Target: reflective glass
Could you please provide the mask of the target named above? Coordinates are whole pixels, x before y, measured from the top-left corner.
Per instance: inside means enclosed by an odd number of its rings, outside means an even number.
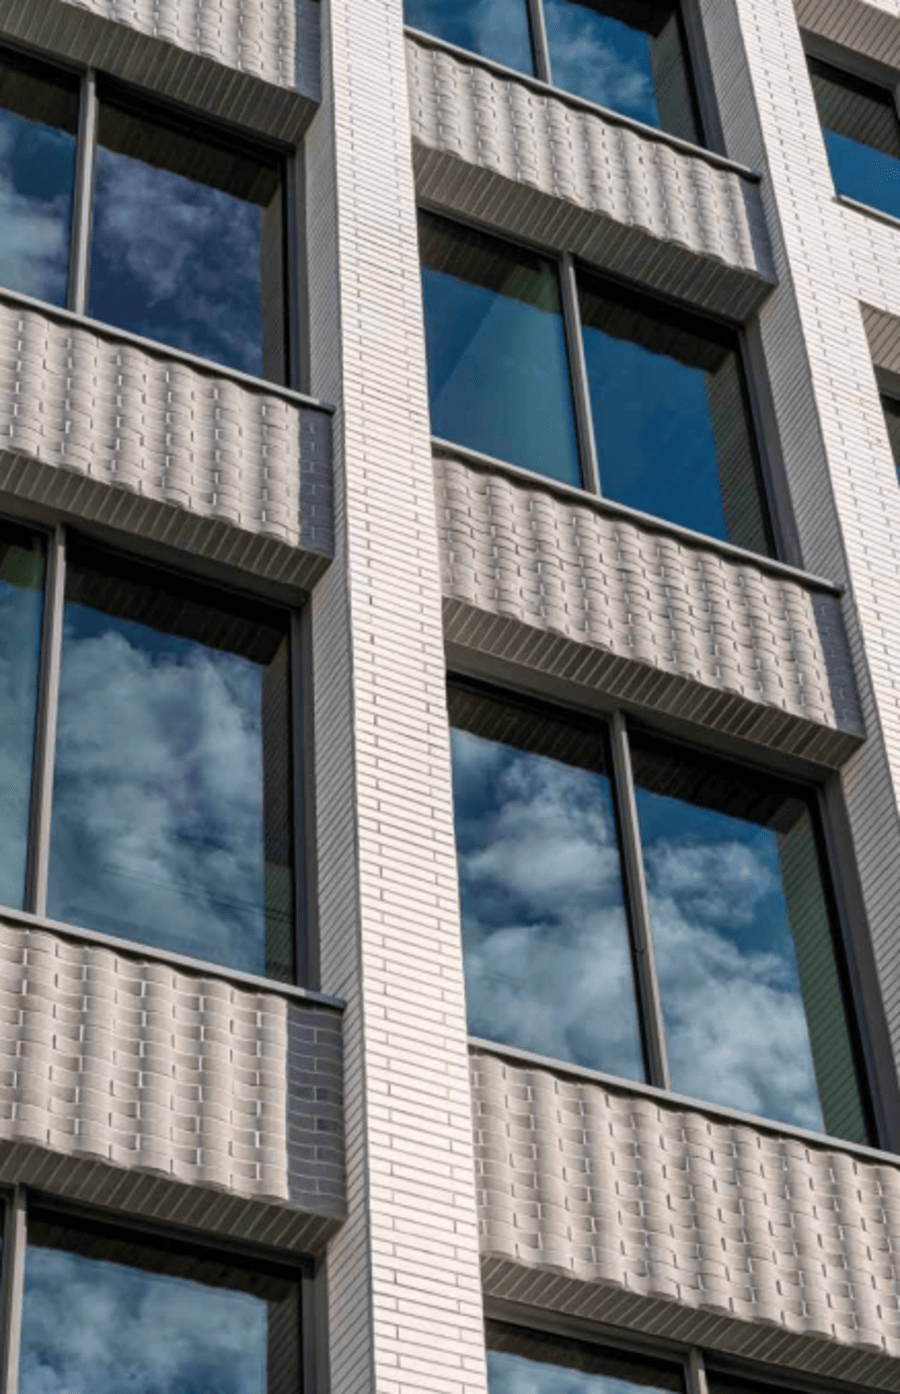
[[[215,592],[196,591],[177,577],[123,565],[105,556],[75,553],[68,564],[49,877],[49,913],[55,918],[240,969],[290,980],[293,974],[288,638],[284,622],[276,615]]]
[[[868,1138],[828,904],[811,815],[806,802],[774,780],[631,739],[638,812],[672,1082],[676,1092],[863,1143]]]
[[[644,1072],[615,820],[603,738],[599,734],[453,689],[450,699],[455,822],[460,886],[469,1031],[477,1036],[633,1079],[644,1079]]]
[[[487,1329],[488,1349],[488,1381],[490,1394],[636,1394],[640,1391],[654,1391],[658,1394],[682,1394],[684,1383],[681,1367],[662,1360],[605,1350],[579,1342],[560,1339],[497,1323],[489,1323]]]
[[[898,476],[898,482],[900,482],[900,400],[893,398],[882,396],[881,400],[893,456]]]
[[[695,143],[701,139],[676,0],[544,0],[544,10],[553,85]]]
[[[104,101],[100,108],[88,305],[88,314],[107,323],[249,373],[283,382],[285,375],[285,334],[280,161],[264,152],[193,136],[190,131],[143,117]]]
[[[77,85],[22,60],[0,55],[0,285],[62,306],[66,303],[78,112]]]
[[[404,19],[406,24],[448,42],[519,71],[533,76],[535,72],[529,25],[527,0],[404,0]]]
[[[290,1281],[230,1266],[219,1258],[196,1256],[171,1247],[166,1251],[144,1244],[30,1220],[22,1319],[19,1394],[200,1394],[273,1394],[301,1388],[298,1288]]]
[[[811,58],[809,62],[813,89],[835,186],[838,192],[896,217],[900,217],[900,128],[892,92]]]
[[[445,439],[570,484],[580,485],[581,479],[558,277],[554,263],[527,251],[427,214],[420,214],[420,239],[432,433]]]
[[[579,273],[579,295],[585,352],[602,490],[606,497],[712,537],[729,540],[763,554],[772,551],[758,479],[758,465],[745,404],[744,388],[733,336],[713,324],[673,310],[665,310],[585,273]]]
[[[0,525],[0,786],[0,904],[16,908],[24,907],[32,770],[38,690],[44,575],[44,547],[41,539],[4,523]]]

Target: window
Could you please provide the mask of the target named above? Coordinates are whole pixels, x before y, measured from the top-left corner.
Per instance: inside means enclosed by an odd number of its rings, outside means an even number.
[[[420,242],[432,429],[436,437],[570,485],[599,489],[606,497],[694,530],[769,555],[773,550],[737,335],[728,327],[656,301],[580,268],[575,274],[568,313],[560,279],[572,270],[531,251],[424,212],[420,216]],[[575,399],[580,397],[592,422],[591,439],[578,440]],[[584,353],[570,358],[566,346],[581,338]]]
[[[816,58],[808,58],[812,86],[835,186],[837,192],[900,219],[900,125],[893,91],[846,72]]]
[[[284,383],[288,377],[285,300],[284,161],[279,153],[147,106],[92,75],[81,80],[9,54],[0,54],[0,193],[3,197],[4,236],[0,245],[0,284],[91,316],[117,327],[247,373]],[[83,131],[97,131],[94,141],[75,149],[80,112]],[[72,216],[81,201],[91,210],[86,218]]]
[[[613,1350],[573,1340],[559,1338],[496,1322],[488,1322],[486,1331],[488,1350],[488,1382],[490,1394],[630,1394],[685,1394],[684,1369],[678,1362]]]
[[[6,904],[87,928],[284,981],[295,980],[293,818],[291,766],[291,626],[283,613],[60,536],[49,539],[5,524],[0,538],[0,742],[4,771],[4,835],[0,844],[0,892]],[[38,753],[32,776],[29,759],[33,743]]]
[[[71,1394],[118,1394],[125,1387],[134,1394],[165,1394],[174,1390],[215,1390],[220,1394],[269,1394],[302,1388],[300,1271],[269,1266],[145,1234],[132,1234],[106,1224],[58,1217],[29,1205],[20,1310],[14,1297],[12,1311],[20,1311],[19,1392],[29,1394],[64,1388]],[[25,1244],[24,1225],[18,1242]]]
[[[696,144],[703,140],[692,82],[679,0],[540,0],[535,4],[525,0],[404,0],[405,20],[410,26],[568,91],[594,103]]]
[[[898,476],[898,482],[900,482],[900,399],[882,394],[881,401],[890,444]]]
[[[662,743],[616,721],[609,727],[463,685],[450,687],[455,815],[469,1027],[474,1036],[629,1079],[646,1081],[709,1102],[863,1143],[871,1136],[848,1016],[841,957],[814,804],[806,791],[770,776]]]

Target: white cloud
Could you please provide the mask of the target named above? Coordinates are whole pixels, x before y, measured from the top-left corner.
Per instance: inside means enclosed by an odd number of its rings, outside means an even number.
[[[488,1352],[488,1367],[490,1394],[652,1394],[650,1387],[644,1384],[636,1384],[603,1375],[586,1373],[556,1365],[546,1364],[508,1353]]]
[[[68,261],[69,203],[68,198],[40,199],[16,188],[11,170],[13,148],[24,123],[0,111],[0,285],[56,303],[65,301]]]
[[[610,42],[601,37],[601,28],[614,34],[615,28],[587,7],[567,0],[550,0],[544,7],[554,80],[556,84],[609,108],[653,122],[655,110],[655,97],[648,67],[628,57]],[[645,45],[644,37],[622,27],[622,31],[634,44]]]

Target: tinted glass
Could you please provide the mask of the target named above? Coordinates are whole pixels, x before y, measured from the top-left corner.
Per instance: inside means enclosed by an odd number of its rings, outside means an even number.
[[[275,1394],[300,1387],[298,1291],[291,1282],[230,1267],[219,1259],[190,1258],[173,1248],[168,1254],[138,1243],[107,1239],[30,1221],[22,1320],[19,1388],[22,1394],[123,1394]]]
[[[814,828],[807,803],[770,779],[753,777],[726,765],[708,765],[642,741],[632,741],[637,803],[671,1073],[675,1091],[863,1143],[867,1133]]]
[[[696,143],[700,137],[677,4],[665,0],[543,0],[553,84],[589,100]]]
[[[45,73],[42,68],[0,55],[0,285],[62,306],[66,301],[78,107],[77,86]]]
[[[0,523],[0,785],[0,904],[23,909],[24,902],[33,754],[37,703],[44,576],[44,548],[40,538]]]
[[[695,317],[660,309],[587,274],[578,275],[585,352],[603,495],[712,537],[727,539],[761,553],[771,551],[758,480],[758,466],[746,410],[743,382],[732,335]]]
[[[463,928],[469,1030],[477,1036],[636,1080],[644,1076],[616,829],[603,740],[598,734],[454,690],[451,699],[454,806]]]
[[[404,0],[404,19],[406,24],[485,57],[530,75],[535,73],[526,0]]]
[[[863,81],[812,58],[810,68],[813,89],[835,185],[838,192],[900,218],[900,134],[893,95],[889,90]]]
[[[892,452],[898,476],[898,482],[900,482],[900,400],[883,396],[881,399]]]
[[[292,976],[292,906],[288,639],[284,622],[264,610],[246,609],[213,592],[196,592],[176,577],[119,566],[110,559],[75,555],[68,565],[50,861],[49,912],[52,917],[240,969],[289,980]]]
[[[285,340],[280,162],[261,151],[244,152],[239,145],[220,145],[158,121],[151,121],[104,102],[100,109],[88,313],[100,320],[249,373],[283,381],[285,373]]]
[[[608,1351],[579,1342],[558,1339],[490,1322],[487,1327],[489,1394],[631,1394],[638,1391],[684,1391],[684,1381],[680,1367],[661,1360]]]
[[[419,220],[432,434],[561,481],[579,486],[581,480],[558,279],[553,263],[529,252],[424,213]]]

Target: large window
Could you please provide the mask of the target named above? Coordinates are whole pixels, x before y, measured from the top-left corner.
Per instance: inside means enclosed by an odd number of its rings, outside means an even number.
[[[291,625],[283,612],[134,563],[57,534],[50,539],[6,524],[0,536],[0,739],[4,774],[3,837],[0,843],[0,898],[10,906],[241,970],[291,981],[295,976],[292,776],[291,771]]]
[[[571,485],[598,489],[605,497],[694,530],[766,554],[773,550],[737,335],[726,326],[658,302],[583,269],[575,270],[505,241],[425,212],[419,218],[432,432],[438,438]],[[580,399],[592,428],[578,433],[575,402]],[[561,277],[572,277],[573,293],[566,304]],[[583,351],[570,356],[567,346],[580,342]]]
[[[898,476],[898,483],[900,483],[900,398],[882,394],[881,401],[891,449]]]
[[[894,92],[815,58],[809,58],[812,85],[835,186],[838,193],[900,219],[900,125]]]
[[[684,1370],[679,1362],[608,1349],[578,1341],[558,1338],[506,1324],[488,1321],[486,1334],[488,1349],[488,1381],[490,1394],[685,1394]]]
[[[248,373],[280,382],[287,381],[283,157],[277,152],[153,108],[92,76],[80,80],[8,54],[0,55],[0,284],[91,316],[120,328]]]
[[[64,1389],[69,1394],[172,1394],[176,1391],[214,1391],[218,1394],[278,1394],[302,1391],[301,1269],[279,1269],[177,1241],[124,1231],[111,1225],[59,1217],[31,1205],[14,1209],[12,1242],[24,1249],[24,1262],[12,1266],[19,1291],[9,1296],[19,1344],[18,1387],[20,1394],[43,1394]]]
[[[405,20],[410,26],[554,85],[597,104],[697,144],[703,140],[689,66],[687,45],[679,0],[410,0],[404,0]]]
[[[626,1078],[650,1082],[696,1098],[859,1142],[871,1134],[846,1003],[839,943],[814,804],[807,792],[769,776],[653,740],[617,719],[610,728],[456,684],[450,690],[455,813],[469,1026],[475,1036]]]

